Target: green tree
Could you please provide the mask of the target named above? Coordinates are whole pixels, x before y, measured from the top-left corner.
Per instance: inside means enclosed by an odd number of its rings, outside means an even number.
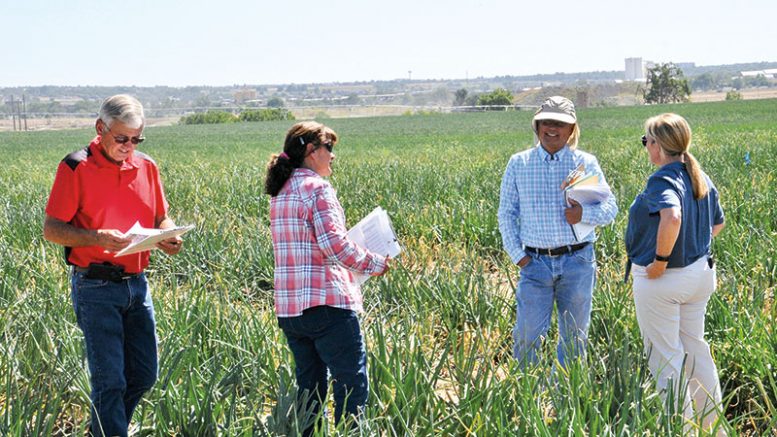
[[[462,106],[465,104],[468,92],[466,89],[463,88],[456,91],[455,90],[454,97],[453,106]]]
[[[267,107],[274,108],[281,108],[285,106],[285,102],[279,97],[271,97],[267,102]]]
[[[513,96],[510,92],[503,88],[498,88],[493,91],[479,96],[478,101],[478,105],[487,106],[499,106],[512,105]]]
[[[715,89],[718,85],[717,78],[710,73],[704,73],[695,77],[691,78],[691,84],[693,89],[702,90],[706,90]]]
[[[687,102],[691,93],[689,85],[687,80],[684,76],[682,70],[673,63],[663,63],[647,70],[646,88],[643,93],[644,99],[646,103],[664,103]]]
[[[729,101],[736,100],[742,100],[742,96],[740,92],[736,91],[728,91],[726,94],[725,100]]]

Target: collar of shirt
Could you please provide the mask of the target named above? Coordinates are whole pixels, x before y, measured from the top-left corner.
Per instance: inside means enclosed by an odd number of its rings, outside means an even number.
[[[540,158],[545,162],[557,161],[561,161],[570,151],[570,150],[567,144],[564,147],[554,154],[548,153],[542,146],[538,141],[537,147]]]
[[[317,177],[322,178],[319,174],[312,170],[308,168],[304,167],[299,167],[294,170],[293,176],[306,177],[308,176],[313,177]]]

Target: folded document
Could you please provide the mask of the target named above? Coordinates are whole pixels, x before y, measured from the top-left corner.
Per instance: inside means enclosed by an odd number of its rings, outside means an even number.
[[[126,247],[115,254],[116,257],[128,255],[144,251],[155,249],[157,244],[162,241],[179,236],[194,228],[194,225],[182,226],[164,229],[144,228],[137,221],[125,234],[125,236],[131,238],[132,242]]]

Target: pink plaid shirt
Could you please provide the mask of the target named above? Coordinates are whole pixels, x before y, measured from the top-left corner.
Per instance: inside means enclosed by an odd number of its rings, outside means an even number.
[[[271,197],[270,216],[275,262],[274,284],[276,317],[299,317],[306,308],[324,305],[357,311],[363,311],[361,291],[351,272],[367,274],[379,274],[385,269],[385,258],[359,247],[347,237],[344,212],[330,183],[311,170],[298,167],[276,197]]]

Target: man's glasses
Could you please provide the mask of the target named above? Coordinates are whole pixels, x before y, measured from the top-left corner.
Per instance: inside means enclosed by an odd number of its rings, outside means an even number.
[[[115,142],[122,145],[128,143],[126,142],[130,142],[135,145],[144,142],[145,138],[141,136],[135,137],[128,137],[124,135],[115,135],[111,134]],[[110,132],[110,128],[107,123],[103,122],[103,125],[106,131]]]
[[[646,147],[648,141],[646,136],[644,134],[641,138],[641,140],[643,147]]]

